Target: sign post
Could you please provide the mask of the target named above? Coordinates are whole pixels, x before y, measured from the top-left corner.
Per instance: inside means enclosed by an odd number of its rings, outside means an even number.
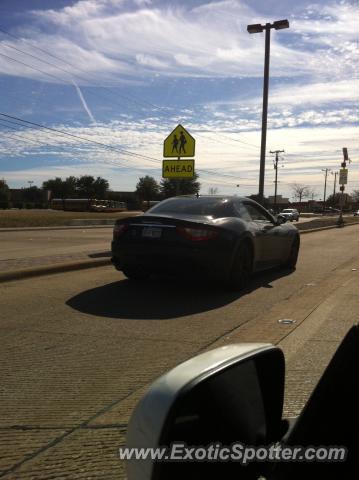
[[[342,148],[343,154],[343,162],[341,163],[341,167],[339,175],[339,181],[341,194],[340,197],[340,214],[337,223],[338,228],[339,227],[343,227],[344,225],[343,214],[343,207],[345,203],[344,190],[345,192],[345,186],[348,182],[348,170],[346,167],[346,162],[348,161],[350,162],[348,155],[348,151],[346,147]]]
[[[195,140],[183,126],[179,124],[167,137],[164,141],[163,150],[163,155],[166,159],[163,160],[162,169],[162,178],[176,179],[176,194],[179,195],[179,179],[189,179],[194,177],[194,160],[193,158],[195,154]],[[170,160],[166,160],[168,158],[173,158]],[[190,159],[187,157],[193,157]]]

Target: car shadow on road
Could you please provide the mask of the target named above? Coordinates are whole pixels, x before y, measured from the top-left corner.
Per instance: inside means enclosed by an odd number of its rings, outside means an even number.
[[[105,317],[124,319],[167,319],[185,316],[203,312],[222,307],[259,288],[273,288],[271,282],[277,279],[290,274],[293,270],[283,269],[274,269],[254,276],[247,288],[240,292],[227,291],[223,286],[213,283],[187,279],[158,277],[145,282],[133,282],[126,279],[82,292],[65,302],[70,307],[83,313]]]

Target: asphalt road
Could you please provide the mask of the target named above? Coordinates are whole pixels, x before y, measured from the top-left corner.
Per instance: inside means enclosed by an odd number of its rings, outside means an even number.
[[[26,480],[54,478],[59,479],[111,479],[124,478],[124,469],[116,455],[116,449],[124,443],[127,422],[135,404],[152,380],[175,365],[201,351],[234,342],[259,341],[279,344],[286,351],[287,367],[285,415],[297,415],[347,329],[357,320],[359,275],[359,228],[354,226],[303,235],[298,267],[295,272],[276,270],[255,277],[247,291],[241,294],[229,293],[215,285],[201,284],[194,278],[179,280],[158,279],[142,284],[132,284],[111,267],[106,267],[1,284],[0,292],[2,302],[0,327],[2,342],[0,357],[1,392],[0,399],[0,478]],[[296,320],[290,325],[277,323],[284,318]]]

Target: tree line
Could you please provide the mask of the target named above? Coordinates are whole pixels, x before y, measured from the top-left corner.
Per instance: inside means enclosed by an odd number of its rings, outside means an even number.
[[[58,177],[43,182],[42,188],[45,190],[50,190],[52,198],[84,198],[93,199],[91,198],[104,199],[112,196],[109,190],[109,181],[100,177],[95,178],[92,176],[86,175],[78,178],[72,176],[68,177],[64,180]],[[139,200],[143,201],[158,200],[156,199],[166,198],[177,195],[192,194],[198,193],[200,189],[200,184],[196,173],[193,179],[163,179],[159,183],[154,178],[148,175],[140,178],[136,186],[135,193]]]
[[[88,175],[77,177],[71,176],[63,180],[59,177],[45,181],[42,185],[42,189],[51,191],[51,197],[64,199],[67,198],[73,198],[102,199],[106,198],[107,193],[109,189],[109,182],[105,179],[101,177],[95,177]]]
[[[187,195],[200,193],[200,182],[198,181],[199,175],[195,173],[193,179],[162,179],[159,183],[152,177],[148,175],[140,178],[136,186],[136,190],[135,192],[138,198],[142,201],[160,200],[178,195]]]
[[[84,175],[79,177],[71,176],[64,179],[57,177],[44,181],[41,188],[34,186],[21,189],[21,200],[14,201],[10,190],[5,180],[0,180],[0,208],[8,208],[12,207],[21,208],[40,208],[47,207],[48,199],[44,199],[44,191],[51,191],[51,195],[50,199],[58,198],[63,200],[69,198],[104,199],[123,201],[133,208],[139,208],[142,201],[159,200],[177,195],[192,194],[198,193],[200,189],[200,185],[197,174],[193,179],[181,179],[177,180],[167,179],[157,182],[154,177],[147,176],[139,178],[135,192],[114,192],[109,190],[109,181],[101,177],[94,177],[90,175]]]

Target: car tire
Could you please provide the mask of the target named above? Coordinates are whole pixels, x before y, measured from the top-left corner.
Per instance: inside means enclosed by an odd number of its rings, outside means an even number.
[[[296,266],[299,252],[299,248],[300,244],[299,236],[296,236],[293,241],[291,247],[289,255],[287,260],[284,265],[285,269],[286,268],[294,269]]]
[[[139,281],[145,280],[149,278],[150,274],[148,271],[136,266],[137,267],[132,266],[134,267],[124,267],[122,270],[123,274],[130,280]]]
[[[235,290],[237,291],[243,289],[248,283],[253,272],[253,254],[250,245],[246,242],[240,244],[237,250],[230,272],[228,285],[231,290]]]

